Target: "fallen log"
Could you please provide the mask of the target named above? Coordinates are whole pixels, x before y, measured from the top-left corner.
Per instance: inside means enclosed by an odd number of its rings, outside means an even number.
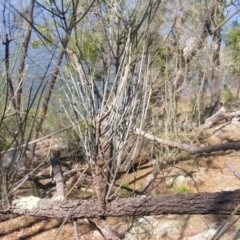
[[[177,194],[175,195],[171,194],[151,196],[145,196],[126,198],[121,198],[113,200],[110,202],[106,203],[106,207],[103,209],[99,207],[97,199],[91,200],[66,200],[62,201],[55,199],[41,199],[32,196],[14,199],[12,202],[11,214],[39,216],[53,218],[67,218],[72,209],[76,208],[71,214],[70,219],[88,218],[97,217],[109,217],[132,216],[141,216],[167,214],[221,214],[228,215],[232,213],[240,203],[240,190],[235,191],[229,191],[210,193],[204,192],[193,194]],[[236,215],[240,215],[240,211],[236,211]]]
[[[235,117],[239,117],[240,115],[240,111],[233,112],[229,113],[227,113],[225,108],[223,107],[212,116],[206,119],[204,124],[202,125],[202,129],[207,129],[212,127],[212,126],[220,121],[225,120],[227,120],[231,119]]]

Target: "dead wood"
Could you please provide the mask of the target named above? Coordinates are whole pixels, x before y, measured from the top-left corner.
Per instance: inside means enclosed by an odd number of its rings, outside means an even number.
[[[226,119],[226,109],[223,107],[212,116],[206,119],[204,125],[201,127],[204,129],[211,128],[213,125],[214,124],[224,119]]]
[[[229,170],[240,180],[240,174],[232,165],[229,161],[226,161],[226,164]]]
[[[240,115],[240,111],[233,112],[231,113],[227,113],[225,108],[223,107],[212,116],[206,119],[204,125],[203,123],[202,129],[206,129],[210,128],[215,124],[216,124],[221,121],[224,120],[228,120],[233,118],[234,117],[239,117]]]
[[[157,137],[143,131],[136,127],[133,128],[133,129],[136,134],[139,134],[153,141],[155,141],[161,144],[167,145],[168,146],[172,148],[177,148],[177,149],[186,151],[192,154],[203,153],[209,153],[219,151],[235,150],[239,150],[240,148],[240,141],[235,142],[231,142],[223,144],[220,144],[208,146],[197,146],[179,143],[167,140],[160,138]]]
[[[67,217],[70,210],[74,208],[76,209],[71,215],[71,219],[102,217],[139,216],[167,214],[217,214],[230,215],[239,204],[240,200],[240,190],[229,191],[210,193],[205,192],[193,194],[177,194],[175,195],[171,194],[151,196],[146,196],[116,199],[110,202],[107,202],[104,209],[98,207],[98,199],[90,200],[75,201],[71,200],[58,201],[51,199],[43,199],[32,197],[19,198],[12,201],[12,207],[11,212],[12,214],[23,215],[41,216],[53,218],[63,218]],[[240,216],[240,210],[235,213]]]
[[[64,196],[64,187],[63,176],[59,161],[57,157],[51,152],[50,160],[52,168],[52,172],[54,179],[56,183],[57,195],[57,197],[63,198]]]

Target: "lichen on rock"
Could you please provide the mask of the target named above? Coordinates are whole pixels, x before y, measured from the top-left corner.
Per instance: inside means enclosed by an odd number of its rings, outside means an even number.
[[[40,198],[32,196],[28,196],[30,197],[22,197],[15,200],[14,201],[17,207],[24,209],[30,210],[31,211],[33,209],[38,207],[38,203],[40,200]]]

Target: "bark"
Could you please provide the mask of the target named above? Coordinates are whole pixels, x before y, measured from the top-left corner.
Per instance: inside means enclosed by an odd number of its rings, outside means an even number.
[[[220,90],[220,78],[219,73],[220,61],[220,57],[221,37],[221,32],[219,28],[218,30],[213,33],[213,40],[212,38],[213,46],[213,56],[212,60],[213,64],[212,76],[211,83],[211,100],[209,112],[209,116],[211,116],[216,110],[219,106]]]
[[[14,109],[18,108],[16,106],[16,101],[14,97],[14,88],[12,80],[10,75],[9,64],[9,47],[11,40],[12,42],[11,38],[9,41],[8,36],[8,34],[5,35],[5,42],[4,40],[2,44],[5,45],[5,60],[4,58],[5,62],[6,73],[7,81],[7,98],[8,96],[9,89],[10,91],[11,99],[13,107]]]
[[[44,199],[36,198],[32,196],[13,200],[12,205],[11,213],[19,215],[27,215],[58,218],[66,218],[71,210],[76,207],[75,211],[71,215],[72,219],[100,217],[140,216],[154,215],[167,214],[220,214],[227,215],[231,214],[240,203],[240,190],[236,190],[236,191],[208,193],[203,192],[194,194],[179,194],[175,195],[171,194],[151,196],[145,196],[129,198],[120,198],[107,203],[104,209],[98,208],[98,199],[90,200],[82,200],[78,201],[68,200],[60,201],[52,199]],[[240,210],[237,210],[236,215],[240,215]]]
[[[19,147],[23,142],[24,132],[24,130],[21,110],[22,100],[23,83],[24,75],[24,69],[26,61],[27,54],[30,40],[32,31],[33,19],[34,6],[35,2],[36,1],[32,0],[29,7],[28,24],[27,30],[22,45],[20,62],[18,72],[18,87],[16,93],[16,106],[18,111],[16,116],[18,124],[19,124],[19,132],[17,138],[17,143]]]
[[[64,198],[64,185],[63,176],[59,161],[57,157],[51,152],[50,155],[50,160],[52,168],[52,172],[54,179],[56,183],[57,195],[57,197]]]
[[[22,103],[22,96],[23,78],[24,68],[25,66],[28,49],[32,31],[33,19],[34,6],[35,2],[36,1],[32,0],[29,7],[28,24],[27,30],[25,35],[24,40],[22,44],[21,55],[19,67],[18,72],[18,87],[16,95],[17,97],[17,107],[19,111]]]

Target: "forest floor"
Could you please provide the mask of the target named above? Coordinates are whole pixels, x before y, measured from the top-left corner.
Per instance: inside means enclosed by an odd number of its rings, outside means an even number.
[[[204,215],[206,216],[198,215],[166,215],[155,216],[135,219],[134,226],[124,237],[124,233],[129,227],[130,222],[134,219],[126,218],[108,218],[107,221],[110,226],[114,226],[118,225],[118,233],[120,238],[122,234],[122,239],[167,239],[171,240],[184,239],[202,233],[202,235],[195,238],[188,239],[211,239],[212,235],[210,230],[219,226],[227,220],[228,216]],[[159,184],[155,189],[156,192],[174,192],[178,191],[201,192],[214,192],[228,190],[234,190],[239,188],[240,182],[226,166],[226,161],[230,161],[236,170],[240,171],[240,153],[236,151],[223,155],[215,155],[203,157],[197,161],[193,160],[180,163],[171,169],[171,175],[179,175],[172,188],[168,188],[166,184]],[[0,239],[12,240],[29,239],[35,240],[46,239],[51,239],[61,224],[62,220],[42,218],[27,216],[1,216],[0,231]],[[81,235],[81,239],[104,239],[90,225],[83,220],[79,220],[78,225],[79,231]],[[74,235],[72,222],[67,222],[62,229],[57,239],[62,240],[69,239],[75,239]],[[133,175],[139,179],[136,184],[140,187],[146,184],[147,178],[151,171],[150,167],[139,171]],[[239,220],[227,232],[221,239],[231,239],[240,226]],[[133,177],[132,173],[132,176],[128,176],[129,180]],[[148,222],[152,222],[150,228]],[[143,231],[144,227],[146,231]]]
[[[240,180],[236,178],[226,165],[227,161],[231,163],[238,172],[240,172],[240,151],[228,151],[213,154],[203,155],[199,158],[193,158],[171,165],[162,172],[156,180],[150,194],[158,194],[186,192],[209,192],[230,191],[239,189],[240,184]],[[229,216],[213,215],[161,215],[157,216],[132,218],[128,217],[114,218],[106,218],[108,224],[115,232],[119,239],[138,239],[143,240],[147,239],[158,240],[162,239],[171,240],[178,240],[182,239],[189,240],[210,240],[219,227],[227,220]],[[27,239],[31,240],[52,239],[54,235],[61,225],[63,220],[25,216],[0,215],[0,239],[13,240]],[[153,167],[155,166],[156,160],[147,159],[146,153],[142,162],[137,171],[129,174],[125,180],[128,184],[128,187],[133,187],[137,189],[143,188],[152,176]],[[99,240],[104,238],[97,231],[84,220],[78,220],[78,228],[82,239],[89,240],[94,239]],[[57,239],[61,240],[70,239],[75,239],[74,234],[73,223],[69,220],[63,227],[58,235]],[[234,235],[240,227],[239,216],[234,216],[235,224],[230,227],[221,239],[225,240],[232,239]],[[240,122],[238,130],[228,133],[231,135],[235,134],[240,140]],[[101,222],[96,219],[93,220],[101,227]],[[238,139],[234,138],[235,142]],[[162,178],[163,174],[166,177]]]

